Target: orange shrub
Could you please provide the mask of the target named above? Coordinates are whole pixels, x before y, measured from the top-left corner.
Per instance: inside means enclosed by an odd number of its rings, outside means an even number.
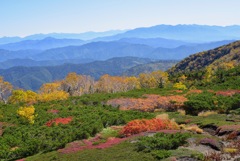
[[[69,118],[58,118],[48,121],[45,125],[49,127],[53,125],[51,124],[54,124],[55,122],[56,125],[61,124],[68,124],[72,121],[72,117],[67,117]]]
[[[168,120],[159,119],[153,118],[155,119],[146,120],[148,119],[135,120],[131,121],[122,129],[121,134],[126,135],[124,136],[129,136],[135,134],[136,134],[147,131],[156,131],[166,129],[178,129],[178,125],[173,121],[166,119]]]

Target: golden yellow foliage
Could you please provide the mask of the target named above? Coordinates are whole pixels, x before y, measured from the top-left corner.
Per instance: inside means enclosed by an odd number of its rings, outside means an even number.
[[[194,125],[186,126],[185,124],[181,124],[179,127],[182,129],[189,131],[195,132],[198,133],[203,133],[203,130],[196,125]]]
[[[9,102],[14,104],[19,103],[23,103],[32,104],[37,102],[37,93],[34,92],[29,90],[26,91],[22,90],[14,90],[12,94],[9,99]]]
[[[66,77],[61,83],[61,90],[68,92],[71,96],[80,96],[84,94],[89,94],[94,92],[95,91],[94,87],[94,83],[95,83],[93,78],[89,76],[83,75],[78,75],[75,73],[69,73]]]
[[[197,115],[199,116],[206,117],[210,115],[219,114],[215,111],[205,111],[201,112]]]
[[[180,90],[186,90],[188,88],[181,82],[177,83],[176,82],[173,86],[173,88]]]
[[[168,82],[168,73],[164,72],[163,72],[159,70],[160,71],[155,71],[151,73],[143,73],[139,74],[139,80],[141,87],[146,88],[154,88],[161,87],[161,88],[165,86]]]
[[[140,83],[136,77],[126,77],[112,76],[105,74],[107,75],[104,75],[99,79],[95,85],[95,88],[97,92],[113,93],[120,92],[124,92],[135,89],[140,89]]]
[[[27,120],[30,124],[34,124],[34,120],[36,115],[34,115],[35,111],[35,110],[34,106],[31,106],[27,107],[20,107],[17,112],[18,115],[23,118]]]
[[[44,84],[40,87],[40,91],[38,92],[43,93],[49,93],[60,90],[61,84],[61,82],[55,82],[53,83],[48,83]]]
[[[169,120],[169,115],[165,113],[161,114],[160,114],[156,116],[157,119],[168,120]]]
[[[39,94],[38,99],[40,102],[46,102],[56,100],[64,100],[68,98],[69,96],[69,94],[67,92],[63,91],[56,91],[49,93],[45,93]]]
[[[140,89],[141,88],[139,80],[135,77],[126,77],[125,79],[127,86],[127,90],[138,89]]]
[[[179,114],[183,116],[186,115],[186,111],[181,109],[179,109],[176,111],[180,113]]]

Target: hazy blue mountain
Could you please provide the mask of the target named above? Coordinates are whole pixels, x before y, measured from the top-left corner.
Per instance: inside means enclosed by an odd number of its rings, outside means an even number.
[[[31,49],[40,50],[44,50],[54,48],[63,47],[73,45],[81,45],[85,42],[83,40],[75,39],[56,39],[51,37],[47,37],[47,38],[40,40],[26,40],[14,43],[4,44],[5,45],[0,45],[0,49],[13,50],[24,50]]]
[[[49,37],[60,39],[79,39],[93,41],[110,41],[119,40],[125,38],[161,38],[177,40],[185,41],[189,42],[206,42],[226,40],[240,40],[240,26],[236,25],[223,27],[221,26],[196,25],[158,25],[156,26],[146,27],[142,27],[130,30],[115,30],[103,32],[96,32],[74,33],[60,33],[38,34],[30,35],[23,38],[17,37],[4,37],[0,38],[0,44],[3,44],[17,42],[25,40],[38,40],[43,39]]]
[[[99,32],[92,32],[76,33],[57,33],[41,34],[36,34],[27,36],[23,39],[37,40],[42,39],[49,37],[51,37],[59,39],[65,39],[63,38],[72,39],[77,39],[88,40],[93,39],[99,37],[111,36],[114,35],[125,32],[127,30],[109,30],[111,31]]]
[[[40,40],[44,39],[48,37],[52,37],[58,39],[76,39],[89,40],[94,39],[98,37],[102,37],[115,35],[126,31],[128,30],[109,30],[111,31],[99,32],[93,32],[75,33],[58,33],[40,34],[35,34],[24,37],[1,37],[0,40],[0,44],[5,44],[18,42],[26,40]]]
[[[194,53],[215,48],[228,43],[232,42],[230,39],[225,41],[199,44],[193,44],[186,46],[182,46],[175,48],[154,48],[146,45],[138,44],[134,44],[123,42],[116,41],[110,42],[96,42],[90,43],[80,46],[72,46],[66,47],[47,50],[43,52],[33,56],[32,59],[37,60],[53,60],[76,59],[87,59],[104,60],[109,59],[115,57],[123,57],[128,56],[148,58],[154,59],[171,60],[179,60],[184,58]]]
[[[14,59],[21,58],[21,59],[33,57],[31,56],[38,54],[42,52],[41,50],[24,50],[14,51],[10,51],[2,49],[0,49],[0,62],[5,61],[10,59]]]
[[[57,60],[53,60],[37,61],[30,59],[10,59],[3,62],[0,62],[0,69],[6,69],[17,66],[33,67],[34,66],[55,66],[64,64],[69,63],[76,64],[80,64],[87,63],[95,61],[96,60],[88,59],[73,59]]]
[[[192,54],[199,52],[200,52],[216,48],[220,46],[228,44],[235,41],[229,40],[224,40],[226,41],[221,41],[209,43],[199,44],[192,45],[186,46],[182,46],[175,48],[158,48],[154,50],[150,55],[149,53],[149,58],[152,58],[164,60],[180,60],[185,58]]]
[[[125,42],[135,44],[140,44],[147,45],[153,47],[171,48],[175,48],[180,46],[189,44],[191,44],[183,41],[175,40],[160,38],[123,38],[117,41],[121,42]]]
[[[179,40],[193,42],[208,42],[212,41],[231,40],[236,40],[240,39],[240,26],[229,26],[225,27],[219,26],[195,25],[174,25],[176,26],[170,25],[156,25],[158,26],[146,27],[138,28],[131,30],[127,31],[124,33],[119,34],[112,36],[104,37],[95,39],[95,41],[109,41],[118,40],[124,38],[133,38],[131,37],[140,38],[156,38],[160,37],[162,38]]]
[[[22,40],[22,38],[18,37],[4,37],[0,38],[0,44],[4,44],[17,42]]]
[[[44,83],[62,79],[70,72],[75,72],[81,74],[90,75],[97,79],[101,76],[105,74],[116,75],[120,75],[126,70],[134,66],[151,62],[151,60],[142,58],[130,57],[123,57],[121,58],[115,58],[104,61],[97,61],[85,64],[65,64],[60,66],[44,67],[15,67],[7,69],[0,69],[0,75],[4,77],[5,80],[11,82],[15,86],[20,88],[36,90]]]
[[[152,52],[155,49],[146,45],[137,44],[133,44],[122,42],[92,42],[94,43],[90,43],[80,46],[72,46],[66,47],[47,50],[33,57],[34,60],[52,60],[73,59],[84,59],[89,58],[87,59],[104,60],[109,59],[115,57],[136,56],[137,57],[146,57],[147,54]]]
[[[137,76],[141,73],[148,73],[158,70],[165,71],[169,69],[178,63],[180,61],[170,60],[158,60],[160,61],[156,61],[145,64],[141,64],[133,67],[124,71],[123,75],[130,76]]]

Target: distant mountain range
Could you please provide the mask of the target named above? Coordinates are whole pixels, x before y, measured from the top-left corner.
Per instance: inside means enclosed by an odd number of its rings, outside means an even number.
[[[141,44],[150,46],[155,48],[159,47],[166,48],[174,48],[184,45],[189,45],[193,43],[189,43],[182,41],[169,39],[159,38],[123,38],[117,41],[122,42],[126,42],[132,44]]]
[[[27,36],[23,38],[19,37],[4,37],[0,38],[0,44],[4,44],[22,41],[25,40],[38,40],[43,39],[49,37],[60,39],[78,39],[96,41],[112,41],[119,40],[123,38],[161,38],[179,40],[190,42],[208,42],[212,41],[231,40],[236,40],[240,39],[240,26],[236,25],[228,26],[225,27],[221,26],[195,25],[158,25],[156,26],[148,27],[144,27],[128,30],[112,30],[104,32],[98,32],[72,33],[60,33],[40,34],[36,34]]]
[[[86,74],[91,75],[97,79],[103,74],[120,75],[137,75],[142,72],[150,72],[154,70],[166,70],[182,59],[188,58],[177,64],[176,68],[172,69],[173,71],[189,70],[194,70],[196,66],[200,67],[205,65],[220,62],[209,62],[208,60],[199,62],[200,58],[196,59],[188,56],[195,53],[202,52],[209,50],[216,54],[222,51],[219,47],[233,42],[240,39],[240,26],[228,26],[224,27],[218,26],[196,25],[158,25],[156,26],[139,28],[128,30],[120,30],[101,32],[89,32],[76,34],[56,33],[31,35],[23,38],[17,37],[6,37],[0,38],[0,75],[17,87],[36,90],[44,83],[53,81],[58,79],[62,79],[70,72],[75,72],[81,74]],[[233,58],[239,57],[238,55],[224,55],[222,59],[230,60],[227,56]],[[229,48],[225,52],[231,50],[231,53],[236,53],[236,51]],[[209,60],[214,61],[216,58],[212,55]],[[152,62],[153,59],[157,62]]]
[[[38,54],[34,55],[32,58],[35,60],[50,60],[73,59],[77,58],[81,59],[87,59],[104,60],[109,59],[115,57],[123,57],[128,56],[148,58],[155,59],[160,59],[167,60],[171,59],[180,60],[194,53],[215,48],[229,43],[234,41],[223,41],[210,43],[198,44],[186,46],[182,46],[175,48],[154,48],[146,45],[138,44],[129,44],[131,43],[112,41],[114,42],[96,42],[90,43],[80,46],[73,46],[53,49],[47,50]]]
[[[26,50],[10,51],[2,49],[0,49],[0,62],[6,61],[10,59],[19,59],[17,58],[22,59],[30,58],[34,55],[38,54],[42,52],[41,50]]]
[[[94,43],[90,43],[80,46],[72,46],[66,47],[47,50],[34,56],[33,59],[36,60],[51,60],[72,59],[76,59],[76,58],[80,59],[80,58],[84,59],[89,58],[87,59],[104,60],[109,59],[115,57],[136,56],[139,57],[148,57],[147,54],[151,53],[151,52],[155,49],[146,45],[136,44],[131,44],[123,42],[92,42]]]
[[[94,39],[100,37],[110,36],[125,32],[126,30],[109,30],[111,31],[99,32],[93,32],[75,33],[58,33],[40,34],[36,34],[27,36],[22,38],[20,37],[4,37],[0,38],[0,44],[14,43],[17,42],[27,40],[41,40],[50,37],[58,39],[76,39],[89,40]]]
[[[131,30],[126,31],[126,32],[111,36],[106,37],[96,38],[95,41],[111,41],[118,40],[124,38],[159,38],[159,37],[168,39],[172,39],[190,42],[208,42],[212,41],[231,40],[236,40],[240,39],[240,26],[235,25],[233,26],[228,26],[224,27],[220,26],[195,25],[174,25],[176,26],[170,25],[156,25],[158,26],[146,27],[138,28]]]
[[[160,47],[156,48],[143,44],[141,44],[135,41],[131,42],[131,43],[119,41],[107,42],[94,42],[86,44],[79,46],[70,46],[45,50],[24,50],[12,51],[4,50],[0,49],[0,69],[5,69],[10,67],[19,66],[49,66],[60,65],[66,63],[83,63],[90,62],[94,60],[105,60],[110,59],[116,57],[124,57],[129,56],[147,58],[153,59],[168,60],[179,60],[183,59],[191,54],[215,48],[232,42],[231,40],[222,41],[209,43],[200,44],[186,43],[186,45],[181,46],[174,48],[164,48]],[[46,44],[40,42],[48,41],[45,39],[41,41],[37,40],[30,40],[36,42],[33,46],[37,48],[51,46],[51,43],[44,45],[40,46],[36,45],[37,44]],[[184,43],[180,41],[174,41],[172,47],[174,46],[174,42],[179,43]],[[58,45],[63,44],[61,39]],[[169,40],[165,43],[173,42]],[[133,39],[139,41],[142,39]],[[23,44],[21,43],[13,43],[16,44]],[[165,39],[159,39],[163,41]],[[18,46],[21,48],[21,45]],[[54,41],[57,39],[53,39]]]
[[[31,49],[36,50],[45,50],[53,48],[63,47],[73,45],[80,45],[84,44],[84,41],[79,39],[58,39],[50,37],[48,37],[41,40],[26,40],[14,43],[4,44],[5,45],[0,45],[0,49],[11,50],[11,51],[22,50],[27,50]]]
[[[0,62],[0,69],[7,69],[12,67],[21,66],[29,67],[40,66],[54,66],[61,65],[69,63],[74,64],[82,64],[92,62],[96,60],[88,59],[72,59],[56,60],[52,60],[38,61],[30,59],[8,59],[10,60],[5,60],[7,61]]]

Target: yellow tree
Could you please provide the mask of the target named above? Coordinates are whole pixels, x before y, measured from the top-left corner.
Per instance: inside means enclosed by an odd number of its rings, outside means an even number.
[[[37,101],[38,94],[30,90],[25,91],[23,90],[14,90],[12,93],[12,94],[9,99],[9,102],[14,104],[18,103],[22,103],[31,104],[38,102]]]
[[[155,79],[151,74],[147,73],[143,73],[139,74],[139,78],[138,76],[140,84],[142,88],[155,88],[156,84],[156,80]]]
[[[67,92],[63,91],[54,91],[50,93],[43,93],[39,94],[38,99],[38,101],[42,102],[46,102],[56,100],[64,100],[68,98],[69,96],[69,94]]]
[[[56,82],[52,83],[48,83],[44,84],[40,87],[39,93],[51,93],[56,91],[60,91],[61,89],[61,82]]]
[[[173,86],[173,88],[175,88],[179,90],[186,90],[188,88],[181,82],[177,83],[176,82]]]
[[[13,87],[9,82],[5,82],[3,78],[4,77],[0,77],[0,101],[5,102],[3,103],[7,103],[8,98],[11,94],[13,89]]]
[[[159,87],[163,88],[168,82],[168,73],[158,70],[159,71],[155,71],[151,73],[141,73],[139,76],[139,81],[142,88],[155,88]]]
[[[140,83],[138,79],[139,78],[133,77],[126,77],[125,79],[127,87],[127,90],[140,89],[141,88]]]
[[[106,74],[102,76],[101,76],[99,80],[97,82],[95,86],[97,92],[99,92],[112,93],[113,85],[111,76],[107,74]]]
[[[70,73],[66,76],[65,80],[62,81],[61,86],[62,90],[66,91],[67,92],[72,96],[79,96],[83,94],[93,93],[94,91],[94,81],[92,77],[84,75],[78,75],[75,73]]]
[[[40,89],[38,97],[38,101],[42,102],[46,102],[56,100],[64,100],[68,98],[69,96],[69,94],[61,89],[62,82],[55,82],[53,83],[47,83],[42,85]]]
[[[138,81],[136,77],[135,80],[132,76],[132,78],[124,77],[114,76],[110,76],[106,74],[107,75],[103,75],[97,82],[95,86],[97,92],[113,93],[127,91],[132,89],[137,88],[138,84]]]
[[[154,79],[155,79],[155,84],[156,82],[155,87],[158,87],[163,88],[168,82],[168,73],[166,72],[160,71],[162,70],[157,70],[159,71],[153,71],[151,74]]]
[[[34,106],[30,106],[28,107],[20,107],[17,112],[17,114],[25,120],[27,120],[30,124],[34,124],[34,120],[36,116],[35,114],[34,116],[35,110]]]
[[[210,82],[212,78],[213,72],[213,68],[210,66],[209,65],[206,69],[206,73],[205,74],[204,79],[206,82]]]

